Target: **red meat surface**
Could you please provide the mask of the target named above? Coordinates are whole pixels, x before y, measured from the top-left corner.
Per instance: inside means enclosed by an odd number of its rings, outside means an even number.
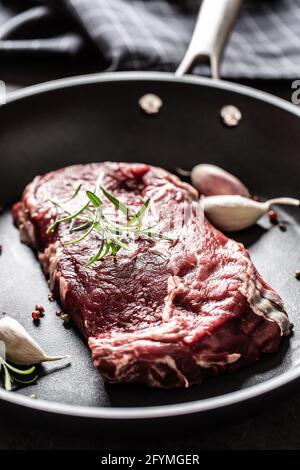
[[[21,239],[35,250],[56,298],[71,317],[88,342],[95,366],[106,380],[113,383],[137,383],[166,388],[185,387],[201,382],[204,377],[235,369],[258,360],[262,353],[272,353],[277,350],[282,337],[290,333],[290,324],[280,297],[258,274],[244,246],[228,238],[212,226],[198,211],[198,195],[194,188],[162,169],[143,164],[117,163],[106,162],[68,167],[35,178],[26,188],[20,201],[13,208],[14,221],[21,231]],[[133,210],[137,209],[150,197],[150,206],[144,216],[143,223],[148,226],[159,221],[160,232],[166,233],[172,240],[159,240],[154,243],[140,236],[129,240],[130,251],[120,250],[116,257],[110,255],[89,267],[83,266],[98,248],[100,234],[93,234],[82,242],[74,245],[63,245],[70,235],[65,235],[63,225],[49,235],[46,230],[56,217],[56,211],[50,200],[65,200],[80,183],[83,190],[69,203],[70,211],[86,200],[85,190],[93,190],[96,180]]]

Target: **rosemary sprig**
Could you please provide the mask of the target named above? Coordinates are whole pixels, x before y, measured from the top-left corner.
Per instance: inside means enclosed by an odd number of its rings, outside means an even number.
[[[153,242],[159,239],[170,240],[169,238],[158,232],[153,231],[154,226],[142,227],[142,220],[143,216],[150,204],[150,199],[146,200],[142,206],[134,213],[125,205],[114,196],[107,191],[103,186],[97,184],[95,192],[90,191],[86,191],[86,195],[88,200],[81,208],[72,213],[64,208],[63,203],[51,201],[55,207],[57,212],[57,216],[55,220],[48,228],[47,233],[51,233],[55,231],[60,224],[69,224],[68,229],[68,233],[80,232],[85,231],[82,235],[65,243],[65,246],[76,244],[81,242],[87,238],[94,232],[101,236],[98,247],[97,252],[89,259],[85,265],[87,267],[103,259],[109,255],[116,256],[120,249],[129,250],[128,244],[124,240],[124,236],[136,235],[145,237],[148,241]],[[96,190],[101,190],[106,199],[119,211],[126,217],[125,223],[120,224],[111,219],[108,215],[103,212],[103,202],[96,193]],[[81,188],[81,184],[75,191],[71,197],[64,202],[69,201],[77,196]],[[59,209],[64,214],[59,214]]]
[[[27,369],[19,369],[13,366],[0,357],[0,373],[2,369],[4,373],[4,386],[7,391],[11,391],[14,383],[19,383],[27,385],[34,383],[38,378],[37,374],[30,378],[31,375],[35,373],[36,369],[34,366]],[[23,379],[19,377],[29,377],[25,380],[21,380]]]
[[[81,189],[82,185],[83,184],[79,184],[75,190],[70,196],[67,200],[66,200],[62,202],[66,203],[70,201],[76,197]]]

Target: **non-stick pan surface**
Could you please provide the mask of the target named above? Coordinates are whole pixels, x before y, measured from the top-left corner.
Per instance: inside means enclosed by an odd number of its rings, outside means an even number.
[[[189,77],[176,80],[169,74],[118,73],[111,75],[97,75],[63,80],[33,87],[11,94],[8,103],[0,108],[0,201],[7,207],[19,198],[24,187],[36,175],[70,164],[109,160],[147,162],[175,172],[176,165],[189,169],[199,162],[215,163],[235,173],[256,193],[264,197],[287,196],[299,197],[300,157],[300,110],[295,106],[272,96],[237,85]],[[300,376],[299,322],[300,284],[294,277],[294,272],[300,268],[300,215],[298,210],[279,210],[280,218],[288,224],[284,233],[264,219],[257,226],[233,236],[246,244],[259,271],[280,292],[295,327],[293,337],[283,340],[279,353],[263,357],[257,364],[233,374],[207,379],[203,384],[186,389],[166,391],[135,386],[105,385],[100,376],[93,368],[87,346],[73,328],[65,329],[55,313],[57,305],[47,301],[48,287],[32,251],[20,242],[8,209],[0,218],[0,242],[4,249],[0,261],[0,311],[19,319],[47,352],[71,354],[71,360],[46,366],[40,370],[42,376],[37,384],[9,393],[0,388],[2,404],[19,406],[20,411],[27,408],[64,415],[103,420],[141,420],[219,411],[277,391]],[[138,105],[139,97],[150,92],[159,95],[163,102],[161,113],[151,117],[143,114]],[[242,111],[241,125],[233,129],[223,125],[219,117],[221,107],[232,103]],[[36,303],[42,303],[48,312],[38,328],[33,325],[30,313]],[[34,400],[28,397],[33,393],[38,397]]]

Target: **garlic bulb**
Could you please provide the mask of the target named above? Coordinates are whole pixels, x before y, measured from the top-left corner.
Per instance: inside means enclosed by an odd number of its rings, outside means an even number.
[[[217,227],[226,231],[235,231],[244,229],[256,223],[258,219],[270,209],[271,205],[276,204],[290,205],[299,206],[299,200],[291,198],[282,198],[272,199],[265,202],[259,202],[237,195],[219,195],[202,198],[200,202],[208,219]]]
[[[42,362],[60,360],[69,356],[47,356],[42,349],[33,339],[21,324],[13,318],[6,316],[0,320],[0,341],[4,342],[6,359],[16,364],[23,365],[27,365],[38,364]]]
[[[207,196],[220,195],[239,195],[245,197],[250,197],[249,191],[241,181],[233,175],[219,167],[211,164],[199,164],[192,169],[191,177],[192,184],[197,188],[200,193]]]

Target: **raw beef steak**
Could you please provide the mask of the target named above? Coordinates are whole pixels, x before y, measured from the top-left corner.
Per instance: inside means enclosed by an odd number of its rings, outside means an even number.
[[[192,187],[162,169],[142,164],[116,163],[107,162],[68,167],[37,177],[27,187],[20,202],[13,207],[14,220],[21,232],[21,239],[35,249],[51,288],[65,311],[71,315],[75,323],[88,342],[95,366],[107,381],[115,383],[131,382],[166,388],[185,387],[201,382],[205,376],[218,374],[257,361],[261,353],[271,353],[277,350],[282,336],[290,334],[290,324],[280,297],[258,274],[244,246],[228,238],[213,227],[197,211],[198,194]],[[116,257],[110,255],[89,267],[83,266],[98,248],[99,234],[92,235],[81,243],[63,246],[66,239],[62,224],[50,235],[46,230],[56,217],[56,211],[50,199],[64,201],[80,183],[82,188],[77,197],[68,203],[70,208],[78,208],[86,198],[85,190],[93,190],[97,179],[109,191],[135,210],[149,197],[151,206],[144,215],[144,224],[148,225],[160,219],[160,232],[167,232],[172,241],[159,240],[155,243],[137,236],[129,242],[132,251],[120,250]]]

